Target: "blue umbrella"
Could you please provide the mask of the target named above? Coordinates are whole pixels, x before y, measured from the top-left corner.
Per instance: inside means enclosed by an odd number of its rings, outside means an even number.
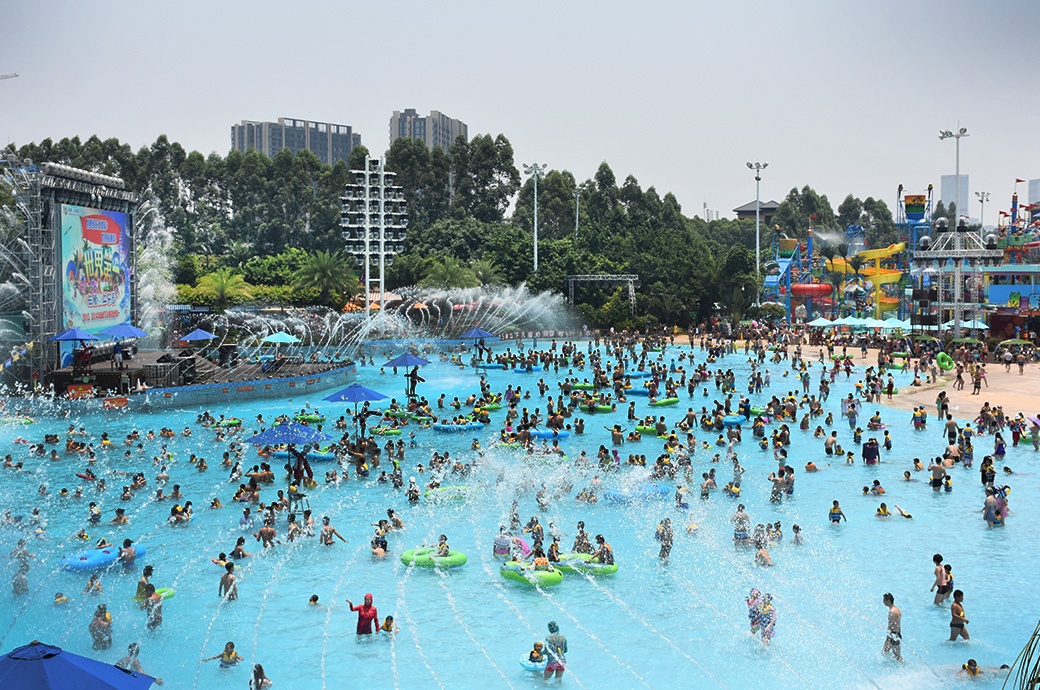
[[[295,344],[301,342],[300,339],[286,332],[279,332],[262,339],[263,340],[260,342],[272,344]]]
[[[480,328],[472,328],[464,333],[459,337],[462,339],[478,339],[483,338],[496,337],[495,334],[489,332]]]
[[[254,436],[249,441],[255,445],[273,445],[288,444],[317,443],[330,439],[331,437],[308,426],[292,422],[281,424]]]
[[[12,651],[0,658],[0,687],[39,690],[73,688],[80,690],[148,690],[156,679],[150,676],[129,671],[86,657],[64,651],[60,648],[35,641]]]
[[[213,339],[218,337],[218,336],[201,329],[196,329],[180,339],[184,341],[197,341]]]
[[[104,329],[100,333],[103,335],[119,338],[128,338],[135,337],[139,338],[148,336],[147,332],[128,323],[124,323]]]
[[[332,402],[350,402],[354,403],[355,407],[354,419],[356,428],[359,432],[358,425],[358,404],[362,402],[376,401],[385,399],[389,396],[355,383],[323,399]]]
[[[382,365],[384,367],[401,367],[424,366],[430,364],[430,361],[410,353],[406,353],[389,361]]]
[[[357,404],[362,402],[382,400],[389,397],[374,390],[355,383],[343,389],[324,398],[325,401],[334,402],[349,402]]]
[[[97,336],[78,328],[74,327],[49,339],[52,341],[59,341],[63,342],[68,341],[87,341],[100,340]]]

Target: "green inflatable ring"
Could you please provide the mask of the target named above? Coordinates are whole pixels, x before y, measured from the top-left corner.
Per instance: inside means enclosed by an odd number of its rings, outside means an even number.
[[[616,409],[609,405],[587,405],[583,404],[580,408],[590,413],[597,412],[612,412]]]
[[[890,354],[894,358],[907,358],[911,355],[907,352],[894,352]]]
[[[508,561],[500,567],[500,574],[503,578],[532,586],[551,586],[561,584],[564,578],[563,573],[558,569],[550,570],[538,570],[516,561]]]
[[[295,415],[294,420],[299,423],[323,423],[327,420],[325,416],[317,414],[306,414],[302,415]]]
[[[401,562],[407,566],[431,568],[447,568],[464,566],[469,558],[464,553],[449,549],[449,555],[445,557],[433,556],[434,550],[431,546],[406,550],[400,557]]]
[[[571,387],[578,390],[595,390],[595,385],[591,383],[574,383]]]
[[[402,429],[398,428],[380,427],[374,427],[372,430],[374,435],[387,436],[396,436],[402,434]]]
[[[656,434],[657,431],[656,426],[637,425],[635,428],[637,432],[642,433],[649,433]]]
[[[490,411],[496,411],[502,409],[502,405],[498,403],[485,404],[487,405],[480,406],[480,409]]]
[[[766,414],[766,408],[760,407],[753,407],[749,410],[752,415],[762,415]]]
[[[611,575],[618,572],[618,566],[615,564],[607,565],[590,562],[593,554],[573,553],[560,554],[560,562],[554,566],[562,572],[568,572],[599,576],[600,575]]]
[[[650,403],[650,406],[655,407],[670,406],[678,404],[681,400],[677,397],[673,398],[664,398]]]
[[[954,361],[950,355],[944,352],[940,352],[936,357],[936,363],[942,371],[948,371],[954,368]]]

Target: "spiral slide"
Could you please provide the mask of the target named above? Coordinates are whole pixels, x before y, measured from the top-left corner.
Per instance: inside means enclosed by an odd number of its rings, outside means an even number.
[[[890,297],[883,293],[881,285],[896,283],[903,277],[903,272],[897,269],[881,268],[881,261],[905,252],[906,248],[905,243],[896,243],[885,248],[862,251],[856,255],[864,259],[864,265],[859,272],[859,276],[871,281],[874,287],[874,299],[879,312],[886,312],[897,308],[899,303],[898,298]],[[855,273],[844,257],[837,257],[827,262],[827,271],[846,273],[853,275]],[[847,282],[842,289],[848,286]]]

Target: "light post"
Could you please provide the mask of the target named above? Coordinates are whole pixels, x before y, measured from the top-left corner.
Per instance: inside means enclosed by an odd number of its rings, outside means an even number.
[[[544,176],[547,168],[546,164],[533,163],[529,165],[523,164],[524,173],[533,177],[534,185],[534,195],[533,240],[533,271],[537,273],[538,267],[538,196],[537,189],[539,177]]]
[[[984,220],[984,204],[990,199],[990,192],[976,191],[975,194],[980,203],[980,237],[985,237]]]
[[[940,130],[939,135],[940,140],[945,140],[949,138],[955,138],[955,196],[954,203],[958,216],[965,212],[960,208],[959,201],[959,187],[960,183],[959,172],[959,143],[961,138],[969,136],[966,128],[960,127],[956,133],[949,130]],[[959,218],[955,217],[952,222],[953,226],[957,227]]]
[[[757,161],[755,163],[747,162],[747,167],[755,172],[756,190],[756,213],[755,234],[756,242],[755,246],[756,268],[757,274],[761,275],[760,242],[760,191],[761,171],[768,167],[769,162],[761,163]],[[760,299],[756,294],[756,305]]]
[[[579,219],[579,209],[580,189],[576,188],[573,193],[575,198],[575,241],[578,237]]]

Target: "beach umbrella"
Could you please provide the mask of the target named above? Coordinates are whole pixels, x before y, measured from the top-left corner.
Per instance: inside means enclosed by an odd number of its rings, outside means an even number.
[[[324,400],[331,402],[352,402],[355,406],[355,410],[354,419],[356,428],[358,425],[358,404],[364,402],[376,401],[385,399],[389,396],[356,383],[324,398]]]
[[[882,328],[887,327],[888,324],[885,321],[871,317],[864,320],[865,322],[863,325],[870,328]]]
[[[97,336],[78,328],[74,327],[48,339],[52,341],[66,342],[71,341],[91,341],[100,340]]]
[[[325,401],[334,402],[347,402],[356,403],[382,400],[389,397],[379,392],[356,383],[324,398]]]
[[[179,339],[181,340],[190,342],[193,341],[199,341],[217,338],[218,336],[202,329],[196,329]]]
[[[823,317],[820,317],[806,324],[811,327],[830,327],[834,325],[833,322]]]
[[[296,344],[301,342],[300,339],[284,331],[283,332],[279,332],[263,338],[261,342],[271,344]]]
[[[402,367],[425,366],[431,363],[429,360],[410,353],[406,353],[388,361],[381,366],[386,367]]]
[[[0,687],[24,690],[40,690],[74,688],[78,690],[146,690],[152,686],[156,678],[122,669],[93,659],[68,652],[58,647],[35,641],[5,654],[0,660]]]
[[[982,341],[974,338],[966,337],[956,338],[950,341],[952,345],[953,344],[981,344]]]
[[[148,336],[147,332],[126,322],[102,330],[99,334],[117,338],[142,338]]]
[[[1031,341],[1022,339],[1009,339],[999,343],[999,345],[1030,345],[1034,344]]]
[[[478,339],[483,338],[496,337],[494,334],[480,328],[476,327],[467,331],[460,336],[461,339]]]
[[[405,353],[383,364],[382,367],[419,367],[429,365],[430,361],[410,353]],[[412,385],[406,385],[406,396],[415,396],[415,384],[423,380],[413,371],[404,375]]]
[[[275,426],[252,437],[248,440],[255,445],[267,445],[315,443],[331,439],[331,437],[308,426],[293,422]]]

